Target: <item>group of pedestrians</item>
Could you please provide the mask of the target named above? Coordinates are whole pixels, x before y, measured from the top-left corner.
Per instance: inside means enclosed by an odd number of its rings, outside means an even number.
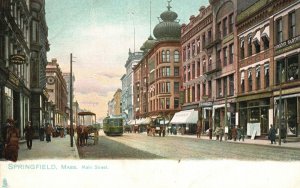
[[[20,130],[15,126],[16,122],[16,121],[10,118],[7,120],[3,130],[2,131],[2,135],[4,146],[3,150],[2,155],[6,160],[10,160],[11,161],[16,162],[18,158],[19,142],[20,138],[21,138],[20,134]],[[30,150],[32,149],[32,142],[34,137],[35,131],[34,127],[32,126],[31,121],[28,121],[25,126],[24,131],[27,148]],[[46,135],[46,140],[47,142],[51,142],[51,136],[54,130],[51,124],[47,124],[47,127],[41,126],[39,132],[40,141],[44,141],[45,133]]]

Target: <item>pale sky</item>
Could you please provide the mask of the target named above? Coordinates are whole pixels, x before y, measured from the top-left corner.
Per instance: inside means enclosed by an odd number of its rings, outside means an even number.
[[[69,72],[70,64],[70,53],[74,55],[73,71],[75,78],[74,88],[75,88],[74,96],[82,109],[86,109],[97,114],[97,119],[101,119],[107,115],[107,102],[112,99],[116,90],[121,87],[121,77],[126,71],[124,66],[128,57],[128,52],[129,48],[133,51],[140,51],[139,49],[149,36],[150,32],[150,0],[48,0],[46,3],[46,20],[48,27],[48,38],[50,45],[50,51],[47,55],[48,61],[56,57],[63,72]],[[200,6],[208,6],[208,0],[174,0],[171,2],[172,10],[178,13],[179,24],[188,23],[191,15],[198,15]],[[159,23],[157,18],[163,11],[167,10],[167,0],[152,0],[151,5],[152,9],[151,14],[151,36],[154,26]]]

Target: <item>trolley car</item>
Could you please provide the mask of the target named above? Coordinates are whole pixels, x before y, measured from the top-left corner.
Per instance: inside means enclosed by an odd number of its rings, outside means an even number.
[[[123,129],[124,131],[123,122],[123,118],[119,117],[106,117],[103,121],[103,129],[104,133],[108,136],[117,135],[123,135]]]

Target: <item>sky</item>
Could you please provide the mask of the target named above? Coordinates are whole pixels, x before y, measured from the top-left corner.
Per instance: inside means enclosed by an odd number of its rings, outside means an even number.
[[[75,77],[74,88],[74,100],[78,102],[81,109],[85,109],[96,113],[97,119],[101,119],[105,117],[107,113],[107,105],[118,88],[122,89],[120,78],[126,73],[125,64],[128,57],[128,51],[139,51],[140,48],[150,35],[150,24],[151,26],[151,36],[154,27],[159,23],[158,18],[163,11],[167,10],[167,0],[136,0],[46,0],[46,20],[48,28],[48,38],[50,45],[50,50],[46,56],[50,62],[52,58],[56,58],[61,68],[62,72],[70,72],[70,52],[73,56],[73,73]],[[200,6],[206,6],[209,4],[208,0],[173,0],[171,3],[171,10],[178,13],[179,24],[188,23],[191,15],[198,15]],[[150,17],[150,2],[151,4],[151,20]]]

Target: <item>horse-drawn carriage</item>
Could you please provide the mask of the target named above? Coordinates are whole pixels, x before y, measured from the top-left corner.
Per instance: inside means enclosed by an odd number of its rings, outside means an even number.
[[[80,125],[76,127],[77,139],[77,144],[80,146],[91,144],[95,145],[96,144],[98,143],[99,131],[99,127],[96,123],[96,116],[94,113],[90,112],[79,112],[78,114]],[[86,118],[87,115],[90,118]]]

